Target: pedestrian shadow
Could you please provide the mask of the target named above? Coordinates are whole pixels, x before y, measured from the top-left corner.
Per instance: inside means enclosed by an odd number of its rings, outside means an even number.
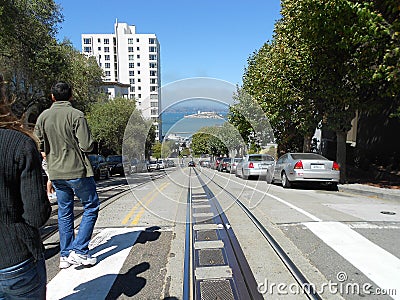
[[[90,252],[92,256],[96,256],[98,262],[99,262],[125,249],[133,246],[136,242],[142,231],[133,231],[131,232],[127,232],[111,236],[110,238],[104,237],[99,235],[94,237],[92,241],[94,244],[101,243],[91,249]],[[104,240],[97,241],[96,239],[100,237]],[[83,266],[79,266],[75,269],[82,268],[86,268]]]
[[[139,293],[143,289],[146,284],[146,279],[138,276],[140,274],[146,271],[150,268],[150,264],[147,262],[143,262],[133,267],[125,273],[121,274],[109,274],[101,276],[97,278],[81,284],[74,288],[75,293],[62,298],[62,300],[89,299],[98,292],[98,287],[108,283],[110,282],[114,282],[111,289],[105,299],[117,299],[124,294],[127,297],[131,297]]]

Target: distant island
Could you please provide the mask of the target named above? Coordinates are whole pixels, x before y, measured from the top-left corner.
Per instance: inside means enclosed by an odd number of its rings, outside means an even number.
[[[224,119],[223,117],[215,112],[202,112],[198,111],[198,113],[184,116],[184,118],[197,118],[214,119]]]

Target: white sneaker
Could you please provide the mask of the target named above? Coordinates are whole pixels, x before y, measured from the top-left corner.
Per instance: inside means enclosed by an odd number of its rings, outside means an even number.
[[[60,257],[60,261],[59,268],[61,269],[65,269],[71,266],[71,263],[68,262],[68,257]]]
[[[78,265],[92,266],[96,264],[97,260],[95,257],[91,257],[90,255],[84,255],[78,254],[74,251],[71,251],[71,252],[68,258],[68,262],[71,264]]]

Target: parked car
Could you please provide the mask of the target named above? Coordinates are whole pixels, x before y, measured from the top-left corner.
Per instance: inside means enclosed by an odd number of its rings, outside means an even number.
[[[218,170],[218,167],[223,158],[224,157],[217,157],[214,161],[212,165],[212,168],[216,170]]]
[[[158,166],[158,169],[165,169],[167,166],[166,161],[161,159],[160,158],[157,162]]]
[[[328,159],[321,155],[314,153],[286,153],[277,160],[273,176],[273,182],[281,182],[284,188],[290,188],[294,182],[312,182],[329,183],[332,188],[336,189],[340,178],[340,168],[337,162]]]
[[[189,160],[188,167],[195,167],[196,165],[194,161],[192,159],[190,162]]]
[[[205,167],[209,168],[210,166],[210,161],[208,160],[201,160],[199,163],[201,167]]]
[[[124,171],[122,155],[109,155],[108,157],[107,155],[106,161],[108,165],[110,173],[110,175],[118,174],[122,176],[124,175]]]
[[[139,172],[139,166],[138,168],[139,163],[138,159],[134,158],[129,161],[129,159],[123,159],[123,163],[124,173],[126,175],[131,175],[131,174]]]
[[[234,173],[236,172],[236,168],[238,163],[243,159],[241,158],[231,158],[226,167],[226,171],[233,174]]]
[[[227,166],[231,159],[232,158],[223,158],[220,162],[218,166],[218,171],[223,172],[221,171],[226,171],[227,173]]]
[[[252,176],[263,177],[267,178],[267,182],[271,182],[272,178],[275,160],[271,155],[265,154],[248,154],[237,164],[235,174],[237,177],[241,177],[247,179]]]
[[[147,162],[147,170],[150,172],[156,170],[158,170],[158,165],[156,160],[151,160]]]
[[[108,179],[110,175],[108,165],[105,159],[102,155],[90,154],[88,157],[90,161],[94,174],[94,178],[97,180],[101,179],[99,178],[104,178]]]

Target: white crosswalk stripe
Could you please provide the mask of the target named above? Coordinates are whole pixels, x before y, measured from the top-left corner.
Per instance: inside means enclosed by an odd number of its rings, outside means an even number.
[[[98,262],[95,266],[86,268],[82,266],[72,266],[67,269],[61,270],[47,285],[47,300],[64,299],[87,299],[87,294],[92,299],[105,299],[116,278],[140,233],[145,228],[106,228],[101,231],[91,242],[89,247],[93,257],[97,257]]]

